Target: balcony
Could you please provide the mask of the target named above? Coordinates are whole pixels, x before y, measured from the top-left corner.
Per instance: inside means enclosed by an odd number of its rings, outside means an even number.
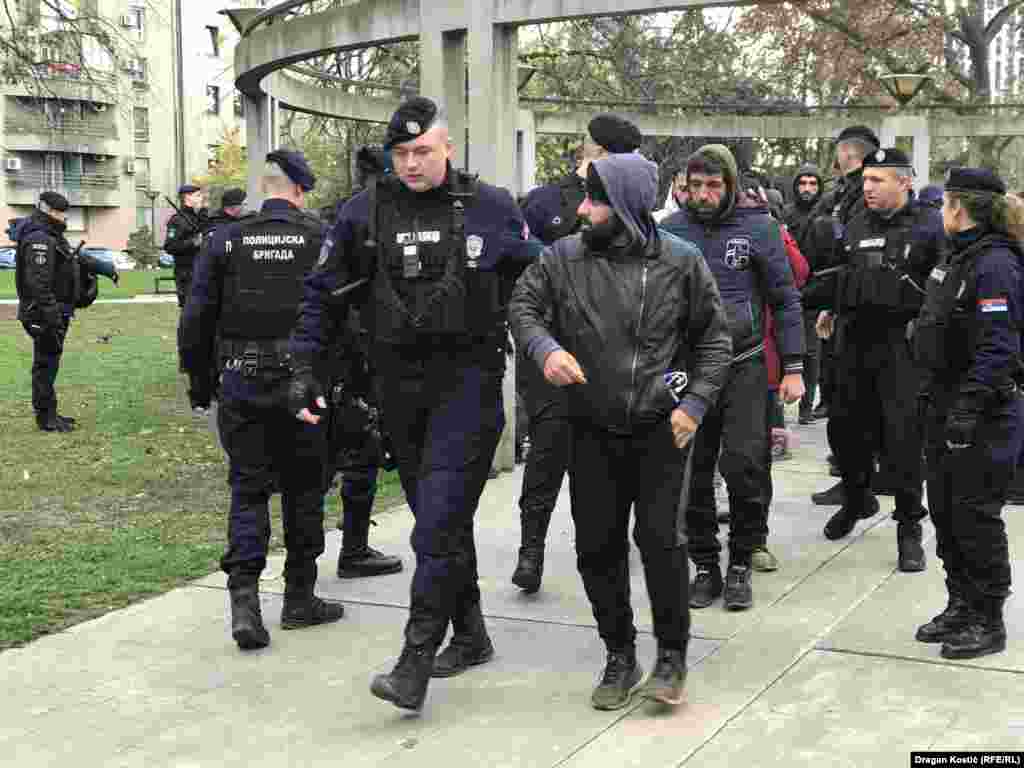
[[[62,118],[52,122],[40,113],[9,111],[4,121],[6,147],[10,151],[31,151],[72,152],[86,154],[113,155],[121,154],[118,138],[118,127],[112,115],[107,119]]]
[[[42,191],[55,191],[66,197],[72,206],[114,207],[120,205],[119,178],[116,174],[98,173],[84,173],[78,174],[32,170],[6,172],[6,202],[10,205],[34,205]]]

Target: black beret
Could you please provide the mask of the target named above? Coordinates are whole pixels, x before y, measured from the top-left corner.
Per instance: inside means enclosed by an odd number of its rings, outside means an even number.
[[[592,202],[611,206],[612,204],[604,183],[594,163],[590,163],[588,167],[586,181],[586,193]]]
[[[190,184],[185,184],[180,186],[178,190],[178,196],[189,194],[200,191],[200,187]]]
[[[641,132],[632,122],[613,114],[605,114],[596,115],[588,125],[588,132],[594,142],[603,147],[611,154],[629,153],[639,148],[643,140]]]
[[[918,195],[918,200],[923,203],[938,203],[942,201],[943,193],[942,186],[935,184],[930,184],[921,189]]]
[[[850,126],[842,130],[837,138],[836,142],[841,142],[852,139],[857,139],[865,142],[875,147],[879,147],[881,143],[876,134],[869,127],[860,125]]]
[[[301,152],[280,148],[266,155],[266,161],[277,164],[288,177],[293,182],[306,191],[310,191],[315,187],[316,181],[315,175]]]
[[[66,211],[69,207],[69,203],[67,199],[58,193],[51,191],[45,191],[40,196],[40,202],[46,205],[50,208],[57,211]]]
[[[221,204],[223,208],[230,207],[239,206],[243,204],[247,196],[245,191],[239,188],[229,188],[223,194]]]
[[[964,192],[975,192],[1001,194],[1006,194],[1006,185],[994,172],[983,168],[955,167],[947,171],[945,186],[945,191]]]
[[[408,142],[416,139],[431,128],[439,112],[438,105],[429,98],[417,96],[406,100],[393,114],[386,130],[384,148],[389,149],[396,144]]]
[[[912,168],[912,163],[907,154],[896,148],[883,148],[870,153],[864,158],[863,164],[864,168],[873,167],[881,167]]]

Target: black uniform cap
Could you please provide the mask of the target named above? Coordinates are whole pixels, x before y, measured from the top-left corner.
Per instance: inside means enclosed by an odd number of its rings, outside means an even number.
[[[192,184],[185,184],[180,186],[178,190],[178,196],[189,194],[200,191],[200,187]]]
[[[603,147],[610,153],[614,154],[629,153],[635,151],[642,144],[643,138],[639,129],[632,122],[613,114],[605,114],[596,115],[588,125],[588,133],[595,143]]]
[[[884,148],[868,154],[864,159],[863,164],[864,168],[875,167],[907,168],[911,168],[912,164],[908,156],[900,150],[895,148]]]
[[[954,192],[1006,194],[1006,186],[1000,177],[990,170],[981,168],[957,167],[948,169],[945,184],[945,190]]]
[[[857,139],[865,142],[874,147],[879,147],[881,143],[877,135],[869,127],[861,125],[850,126],[842,130],[836,140],[837,143],[852,139]]]
[[[222,207],[224,208],[238,206],[242,205],[246,198],[246,192],[239,188],[230,188],[223,193],[222,200]]]
[[[266,161],[277,164],[291,181],[299,186],[305,191],[310,191],[315,187],[316,177],[301,152],[280,148],[266,155]]]
[[[428,131],[436,120],[440,110],[437,104],[429,98],[417,96],[409,99],[399,106],[392,116],[387,127],[383,149],[390,150],[394,145],[414,140]]]
[[[69,207],[69,203],[67,199],[58,193],[51,191],[46,191],[41,194],[39,200],[51,209],[62,212],[66,211]]]

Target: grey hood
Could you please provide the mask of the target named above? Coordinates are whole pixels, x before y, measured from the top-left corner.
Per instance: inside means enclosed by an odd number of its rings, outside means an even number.
[[[658,166],[637,153],[611,155],[594,161],[594,167],[604,185],[613,209],[635,240],[646,245],[652,236],[655,228],[652,212],[656,204],[658,176]]]

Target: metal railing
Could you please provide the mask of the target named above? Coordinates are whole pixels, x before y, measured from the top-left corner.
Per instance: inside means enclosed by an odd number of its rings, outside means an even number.
[[[26,171],[7,171],[6,176],[6,183],[10,186],[57,190],[62,189],[72,190],[117,189],[120,180],[116,174],[85,173],[50,172],[37,170]]]
[[[66,119],[51,121],[41,114],[29,115],[7,116],[4,122],[5,131],[9,134],[66,135],[105,139],[115,139],[119,136],[116,124],[102,122],[98,120]]]

